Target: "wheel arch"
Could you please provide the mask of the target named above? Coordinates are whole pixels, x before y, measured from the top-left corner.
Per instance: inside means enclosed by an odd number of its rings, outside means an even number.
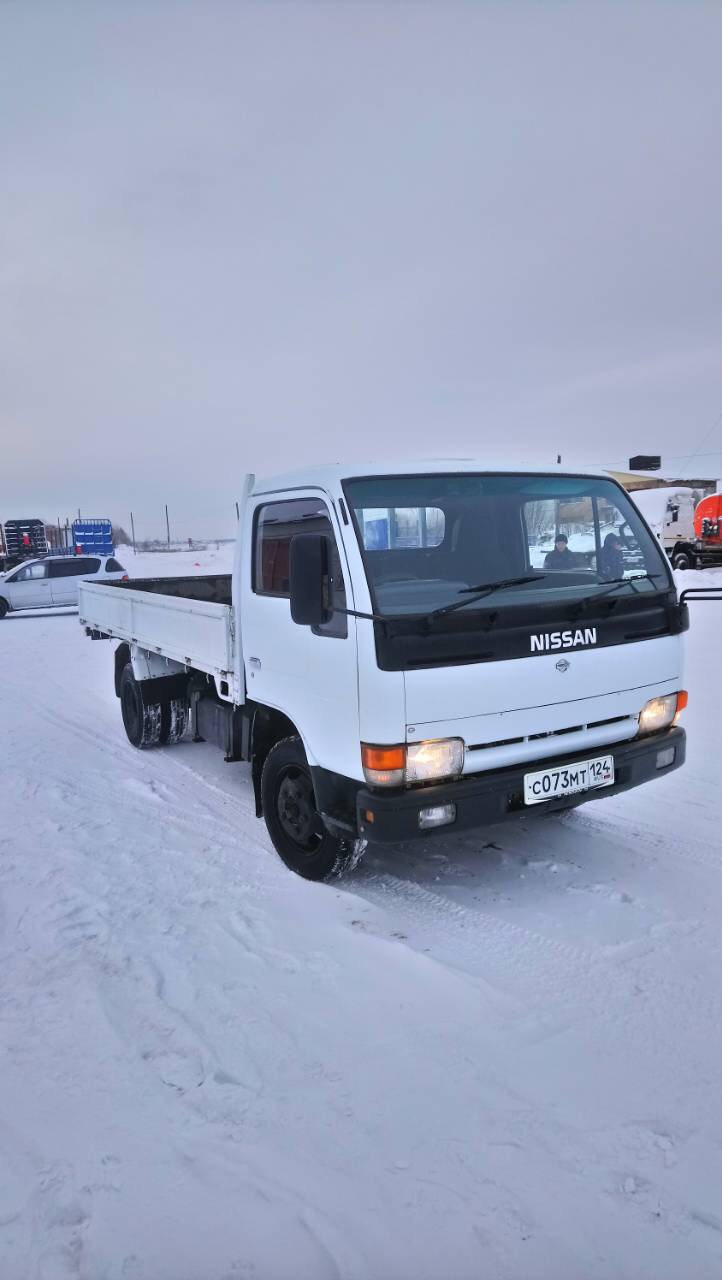
[[[131,658],[130,647],[127,642],[122,642],[116,649],[114,655],[114,680],[116,697],[120,697],[120,683],[123,670]]]
[[[261,790],[261,777],[265,761],[272,747],[285,738],[295,736],[300,738],[305,750],[303,736],[297,726],[283,713],[273,708],[258,703],[254,711],[251,728],[250,741],[250,756],[257,818],[263,817],[263,806]]]

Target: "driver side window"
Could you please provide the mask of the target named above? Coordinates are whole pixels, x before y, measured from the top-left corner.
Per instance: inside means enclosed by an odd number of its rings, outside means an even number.
[[[295,534],[305,532],[322,533],[327,539],[329,547],[329,573],[326,586],[329,603],[339,610],[346,608],[346,594],[340,557],[327,507],[322,499],[308,499],[304,498],[266,504],[258,508],[255,521],[255,545],[253,570],[253,589],[256,594],[290,598],[289,572],[291,540]],[[313,629],[314,634],[344,638],[348,633],[346,613],[338,612],[326,623]]]

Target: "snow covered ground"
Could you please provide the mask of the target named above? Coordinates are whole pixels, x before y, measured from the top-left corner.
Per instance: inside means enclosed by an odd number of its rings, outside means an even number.
[[[689,640],[689,764],[669,779],[555,819],[526,819],[478,834],[374,852],[342,886],[311,886],[284,870],[255,815],[247,772],[204,744],[139,754],[126,742],[112,685],[112,647],[84,639],[74,613],[14,616],[0,623],[2,746],[0,785],[0,1277],[4,1280],[459,1280],[715,1280],[722,1274],[722,864],[719,737],[722,720],[718,605],[696,605]],[[134,574],[218,570],[228,551],[127,559]]]

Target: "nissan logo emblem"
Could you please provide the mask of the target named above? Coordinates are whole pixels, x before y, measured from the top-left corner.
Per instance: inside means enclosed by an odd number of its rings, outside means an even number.
[[[565,673],[569,669],[570,665],[569,661],[563,658],[556,663],[556,669],[561,673]]]

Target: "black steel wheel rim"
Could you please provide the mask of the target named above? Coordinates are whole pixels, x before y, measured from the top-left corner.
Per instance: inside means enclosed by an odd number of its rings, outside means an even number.
[[[290,765],[283,769],[279,777],[276,792],[276,809],[279,822],[284,834],[298,850],[308,855],[312,855],[317,851],[322,838],[320,828],[320,820],[316,808],[311,778],[307,771],[296,765]]]

